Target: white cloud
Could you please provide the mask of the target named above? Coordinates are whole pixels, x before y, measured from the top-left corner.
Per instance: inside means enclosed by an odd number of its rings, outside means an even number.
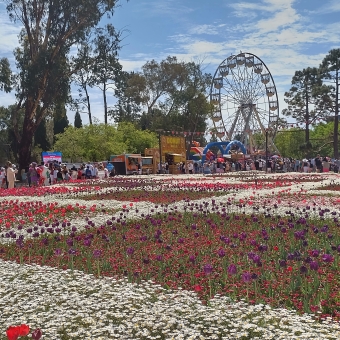
[[[339,0],[333,0],[328,3],[322,5],[315,13],[322,14],[332,13],[336,12],[340,12],[340,4]]]
[[[209,25],[205,24],[206,25],[200,25],[192,27],[189,31],[189,34],[193,34],[198,35],[203,34],[212,35],[216,35],[220,32],[220,28],[224,26],[219,25],[219,27],[213,25]]]
[[[245,17],[249,15],[254,12],[250,12],[248,11],[267,12],[274,12],[286,9],[291,8],[291,7],[295,0],[265,0],[261,1],[257,1],[256,3],[252,2],[239,2],[235,3],[227,4],[227,6],[233,8],[235,15]]]
[[[122,66],[123,66],[123,70],[127,72],[138,71],[140,71],[142,66],[149,60],[151,59],[149,58],[144,58],[146,59],[131,60],[121,59],[119,60]],[[133,56],[131,57],[136,57],[134,56]]]
[[[272,32],[277,30],[282,27],[286,27],[297,22],[299,20],[299,16],[293,8],[288,8],[283,10],[276,13],[276,14],[269,18],[260,20],[256,25],[260,32],[264,33],[267,32]]]
[[[187,14],[192,12],[193,10],[182,3],[179,3],[175,0],[164,0],[160,1],[149,1],[140,3],[142,10],[149,15],[153,16],[158,15],[168,15],[174,18],[178,18],[180,14],[181,15]]]
[[[9,54],[13,52],[14,48],[18,46],[18,34],[20,33],[21,27],[21,26],[15,24],[10,21],[7,14],[3,9],[2,11],[0,6],[0,14],[1,30],[0,39],[1,53],[4,54],[4,53]]]

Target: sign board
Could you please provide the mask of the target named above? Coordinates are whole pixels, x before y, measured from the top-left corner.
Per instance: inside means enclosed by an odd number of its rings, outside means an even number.
[[[184,137],[172,136],[161,136],[161,143],[162,159],[164,159],[164,155],[168,153],[171,154],[179,154],[183,156],[185,159],[186,153],[186,146],[185,139]]]
[[[42,152],[42,161],[45,163],[52,162],[56,162],[61,163],[62,161],[62,153],[60,152]]]
[[[109,172],[113,169],[113,165],[110,163],[108,163],[106,167]]]

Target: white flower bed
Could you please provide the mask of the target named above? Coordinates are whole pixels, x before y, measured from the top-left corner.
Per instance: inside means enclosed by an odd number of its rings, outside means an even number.
[[[233,303],[227,298],[218,296],[211,300],[209,306],[203,305],[195,293],[182,290],[168,291],[148,281],[138,285],[110,278],[98,278],[76,271],[59,271],[55,269],[33,265],[20,265],[13,263],[0,261],[0,334],[4,334],[7,326],[25,323],[32,328],[41,327],[45,339],[53,340],[64,339],[183,339],[296,339],[303,340],[340,339],[340,325],[326,321],[322,323],[315,322],[310,315],[298,316],[293,312],[282,309],[273,309],[264,305],[248,305],[242,302]]]

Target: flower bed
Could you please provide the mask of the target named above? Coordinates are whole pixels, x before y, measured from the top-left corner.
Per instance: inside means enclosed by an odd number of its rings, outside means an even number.
[[[340,236],[340,217],[337,197],[319,197],[307,194],[310,189],[315,189],[315,181],[292,181],[287,187],[279,180],[265,187],[235,182],[203,177],[164,177],[152,185],[148,182],[137,184],[141,179],[137,177],[129,179],[128,189],[107,184],[97,189],[99,195],[93,196],[94,182],[87,191],[81,182],[72,184],[79,186],[63,192],[58,188],[39,200],[28,204],[24,196],[18,197],[16,201],[2,200],[1,218],[9,217],[14,219],[10,229],[6,229],[0,251],[0,271],[4,270],[4,284],[0,294],[5,302],[0,307],[0,331],[11,325],[30,323],[31,327],[41,328],[48,339],[110,338],[115,334],[130,334],[125,338],[146,339],[154,337],[169,339],[185,334],[195,339],[202,335],[207,339],[221,338],[260,339],[269,335],[274,338],[335,339],[339,337],[337,325],[328,325],[329,320],[338,321],[340,310],[339,280]],[[100,304],[88,313],[76,303],[74,309],[62,296],[65,289],[71,294],[77,291],[75,300],[83,301],[85,306]],[[122,299],[122,307],[117,311],[99,308],[102,302],[108,306],[108,299],[117,299],[116,292],[130,291]],[[28,308],[21,309],[31,293],[42,289],[47,292],[55,290],[45,302],[35,295]],[[11,282],[15,282],[12,288],[27,284],[27,289],[21,293],[15,288],[11,296],[8,292]],[[62,208],[50,202],[57,198],[73,203]],[[142,202],[142,197],[134,201],[142,192],[148,197],[154,197],[157,203]],[[65,280],[67,288],[57,289],[53,280]],[[88,200],[86,204],[72,205],[79,197]],[[331,184],[334,176],[324,177],[324,186]],[[120,208],[114,204],[109,211],[110,196],[120,204]],[[20,218],[26,218],[25,228],[19,229]],[[53,317],[62,324],[51,329]],[[125,317],[116,316],[132,314],[131,325]],[[15,303],[9,304],[8,300],[13,294]],[[41,270],[45,272],[37,282],[38,274]],[[280,315],[286,315],[285,321],[280,321]],[[85,286],[83,294],[77,287]],[[100,198],[102,206],[94,204]],[[9,208],[12,203],[15,207],[11,213]],[[79,216],[79,211],[84,211],[83,217]],[[91,282],[102,288],[94,288]],[[156,191],[161,186],[164,191]],[[303,316],[297,317],[294,311]],[[319,319],[328,321],[319,323]]]
[[[225,205],[206,206],[199,207],[192,213],[176,212],[145,217],[137,222],[127,222],[123,219],[108,219],[105,225],[95,226],[93,222],[89,221],[85,232],[74,232],[70,235],[42,236],[34,240],[17,239],[16,243],[0,249],[0,257],[9,260],[82,270],[91,274],[119,277],[127,277],[134,282],[151,279],[165,287],[176,289],[180,287],[195,291],[205,302],[216,294],[232,296],[236,300],[244,299],[248,302],[269,304],[274,307],[294,308],[299,311],[309,313],[319,311],[325,315],[338,316],[340,302],[340,294],[336,287],[340,278],[338,271],[340,244],[337,236],[340,225],[338,219],[321,221],[305,218],[305,214],[287,218],[249,215],[227,214]]]

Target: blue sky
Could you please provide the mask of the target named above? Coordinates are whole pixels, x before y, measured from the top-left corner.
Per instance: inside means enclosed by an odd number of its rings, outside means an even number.
[[[271,73],[276,84],[281,109],[285,107],[284,100],[284,92],[290,88],[290,82],[295,71],[311,66],[318,66],[329,50],[340,47],[340,0],[256,0],[251,1],[207,0],[132,0],[128,2],[122,0],[111,21],[117,29],[125,30],[122,50],[120,52],[120,59],[125,71],[138,71],[145,62],[152,59],[160,61],[170,55],[176,55],[180,61],[203,61],[205,71],[213,74],[220,63],[231,54],[237,54],[241,51],[254,54],[264,61]],[[16,45],[19,28],[10,23],[3,3],[0,2],[0,57],[9,57],[13,63],[12,52]],[[94,89],[91,95],[94,116],[102,121],[102,96]],[[0,93],[0,105],[6,106],[14,102],[14,95]],[[69,112],[69,118],[72,123],[74,113]],[[82,117],[84,124],[88,121],[85,113]]]

